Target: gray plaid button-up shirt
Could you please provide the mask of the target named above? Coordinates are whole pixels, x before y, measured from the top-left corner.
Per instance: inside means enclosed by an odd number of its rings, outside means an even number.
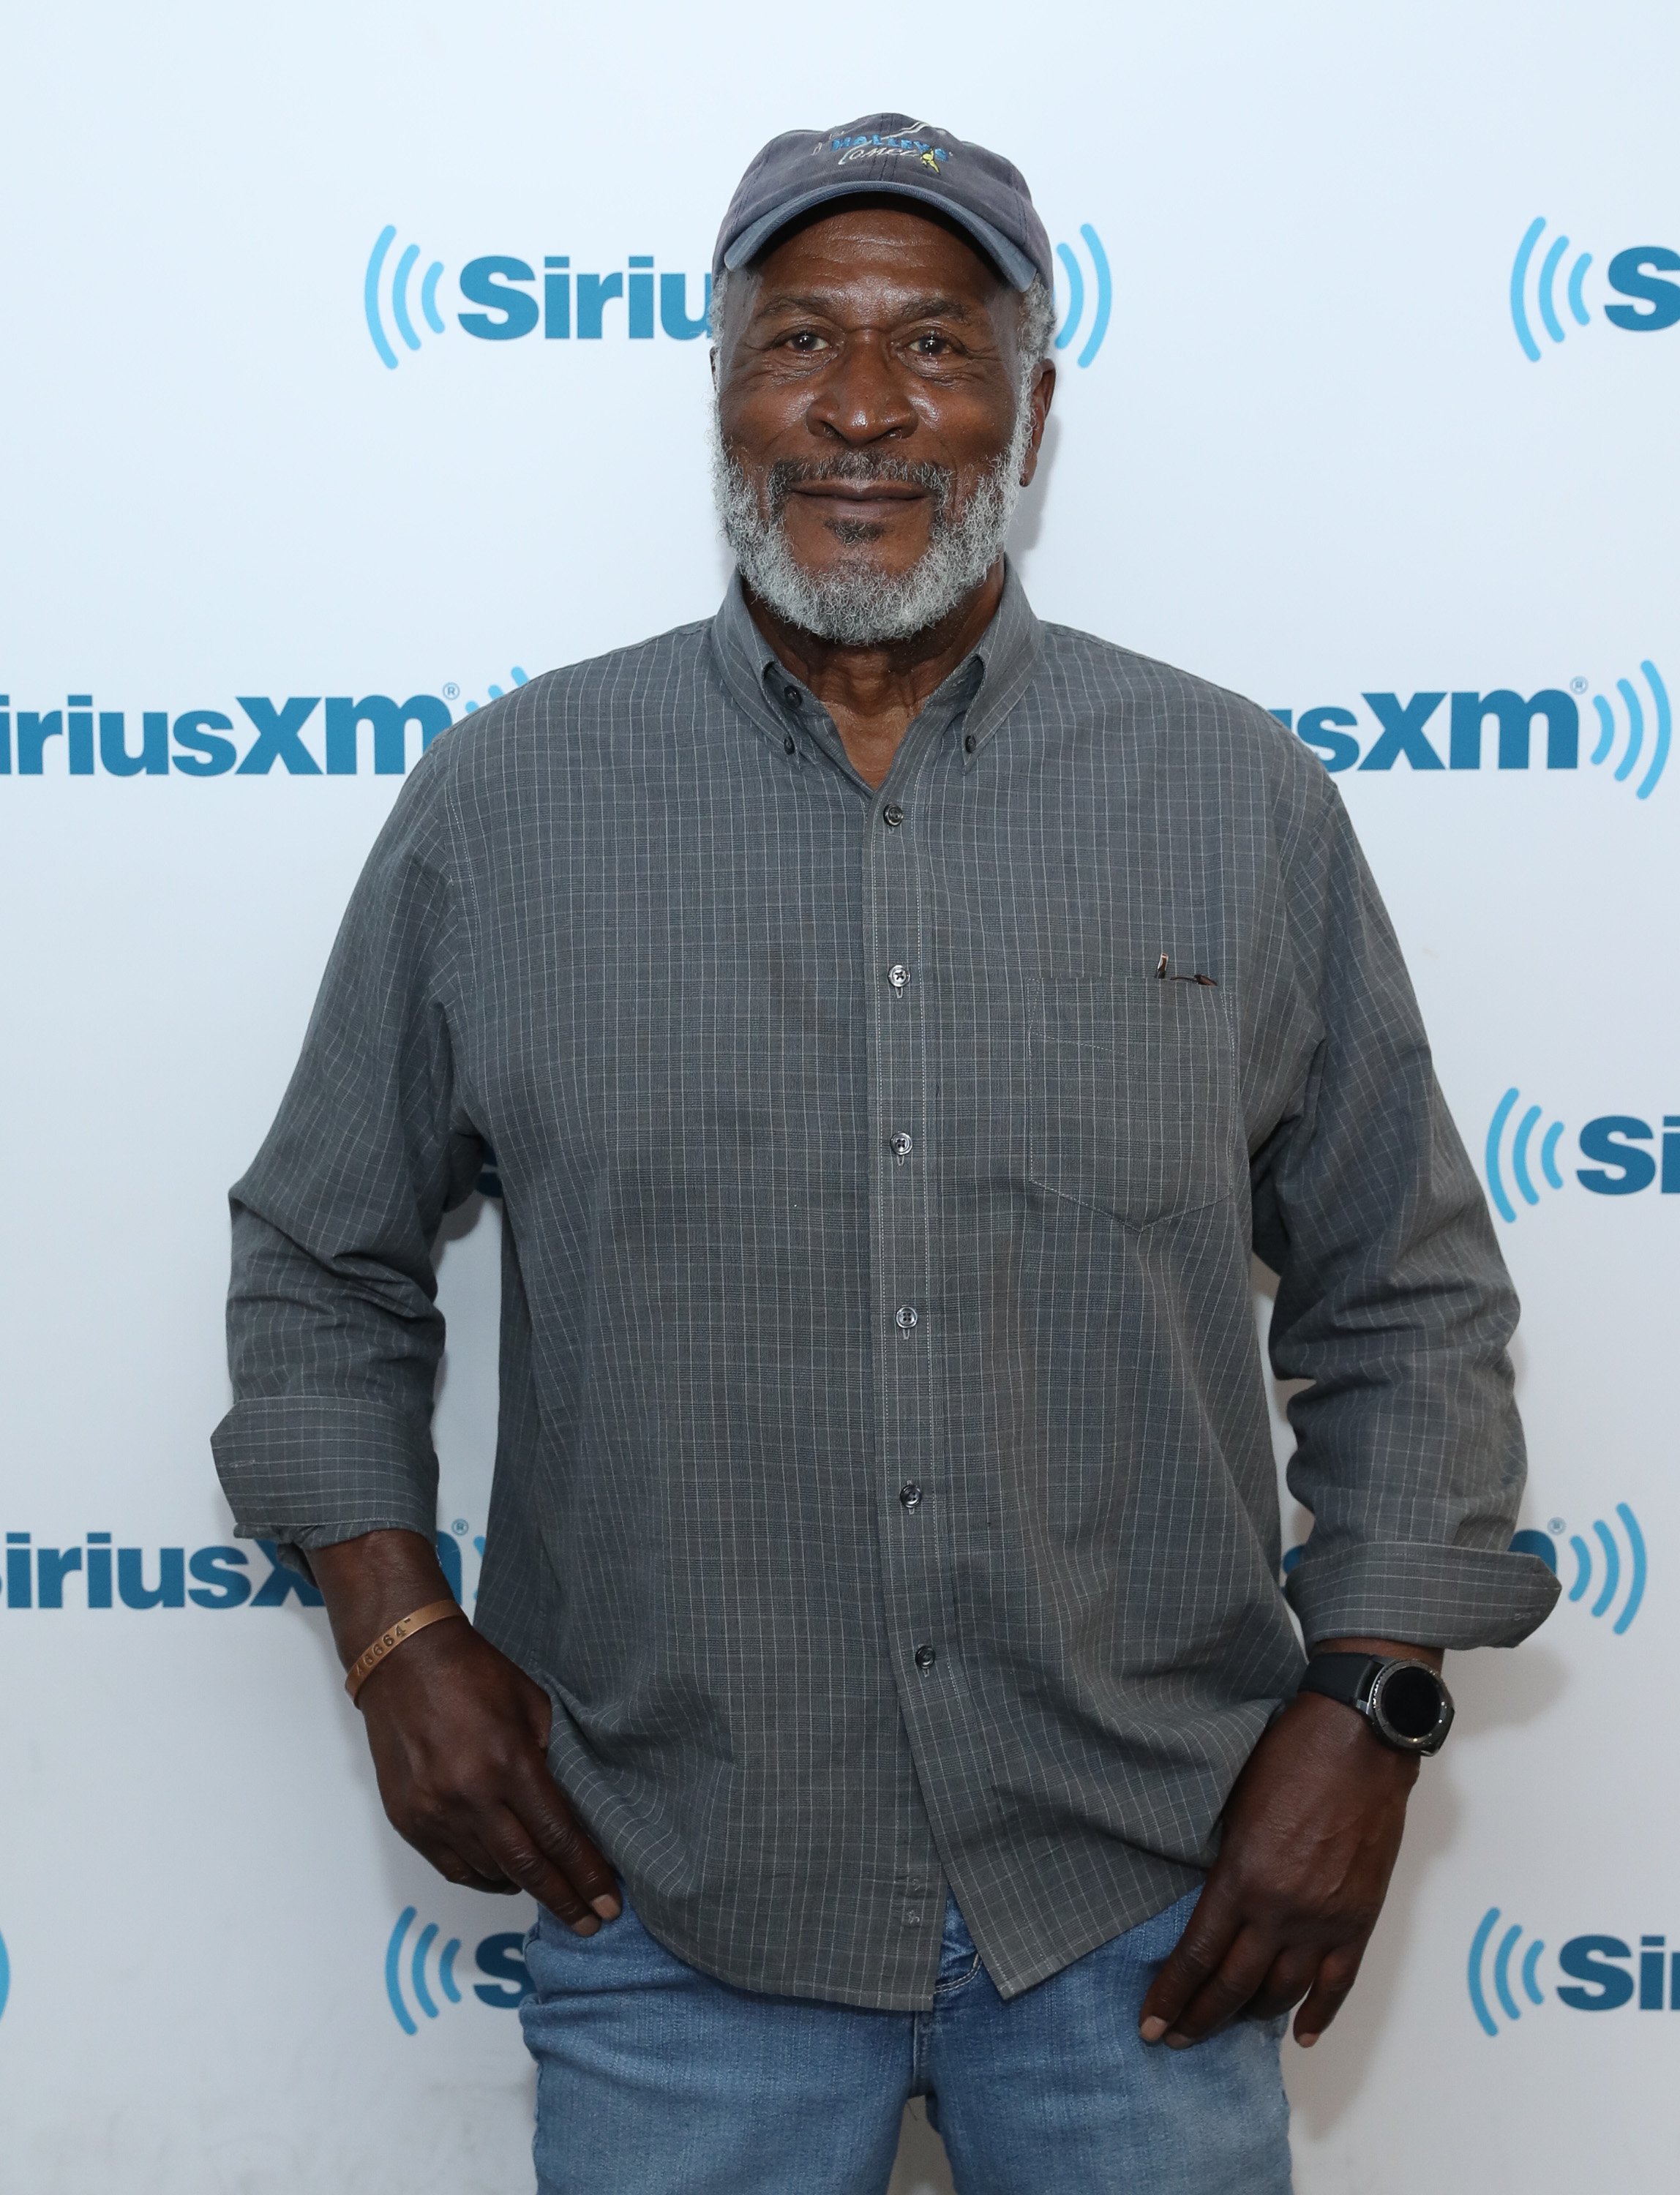
[[[1515,1642],[1544,1616],[1556,1587],[1543,1564],[1507,1551],[1524,1465],[1505,1348],[1516,1311],[1476,1183],[1445,1109],[1395,942],[1330,777],[1256,706],[1120,648],[1036,620],[1013,574],[992,627],[918,717],[878,792],[852,771],[825,711],[763,643],[735,586],[717,619],[534,680],[445,735],[412,773],[354,895],[292,1087],[234,1206],[233,1408],[215,1448],[240,1530],[306,1550],[383,1526],[435,1529],[433,1236],[494,1148],[505,1199],[500,1431],[477,1623],[552,1695],[551,1766],[655,1935],[697,1966],[746,1987],[890,2008],[930,2003],[947,1885],[1003,1994],[1020,1991],[1177,1898],[1209,1863],[1227,1787],[1303,1664],[1279,1585],[1279,1512],[1250,1279],[1251,1247],[1282,1276],[1271,1336],[1276,1370],[1300,1380],[1291,1484],[1316,1524],[1287,1590],[1308,1637],[1367,1633],[1457,1646]]]

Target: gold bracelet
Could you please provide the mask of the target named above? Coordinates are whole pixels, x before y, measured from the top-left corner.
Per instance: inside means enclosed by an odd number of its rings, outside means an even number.
[[[380,1634],[350,1665],[345,1676],[345,1688],[353,1703],[372,1671],[396,1648],[419,1631],[436,1622],[464,1613],[453,1597],[430,1603],[410,1613]]]

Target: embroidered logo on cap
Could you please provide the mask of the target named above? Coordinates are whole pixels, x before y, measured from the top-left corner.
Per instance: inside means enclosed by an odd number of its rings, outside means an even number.
[[[948,149],[922,137],[909,135],[885,135],[878,133],[859,133],[834,135],[814,149],[819,153],[826,150],[835,153],[837,166],[849,164],[882,152],[913,160],[935,176],[941,174],[942,164],[952,156]]]

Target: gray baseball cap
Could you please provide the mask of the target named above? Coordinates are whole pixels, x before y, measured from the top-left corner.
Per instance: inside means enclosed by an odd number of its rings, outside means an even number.
[[[900,112],[883,112],[824,131],[794,130],[774,138],[756,155],[742,178],[720,228],[714,253],[713,277],[748,264],[787,223],[830,201],[863,193],[900,197],[933,207],[969,233],[1014,288],[1025,291],[1036,277],[1054,290],[1054,266],[1049,241],[1024,177],[1012,164],[985,148]]]

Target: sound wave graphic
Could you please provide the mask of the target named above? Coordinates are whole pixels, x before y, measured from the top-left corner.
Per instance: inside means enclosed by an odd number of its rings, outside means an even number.
[[[1663,680],[1654,663],[1645,659],[1639,665],[1650,693],[1654,721],[1653,739],[1645,773],[1636,790],[1637,798],[1648,799],[1664,773],[1671,748],[1672,725],[1671,705]],[[1626,718],[1625,746],[1612,774],[1617,783],[1628,781],[1645,751],[1646,713],[1639,691],[1629,678],[1615,681]],[[1616,712],[1607,696],[1596,694],[1591,699],[1599,725],[1598,738],[1588,760],[1601,767],[1610,759],[1619,730]]]
[[[513,665],[510,672],[512,686],[516,688],[528,682],[527,673],[520,665]],[[502,698],[505,690],[501,685],[492,683],[487,687],[488,698],[492,701]],[[466,699],[462,705],[464,713],[470,713],[476,711],[481,705],[475,699]]]
[[[1490,1907],[1475,1930],[1469,1956],[1467,1980],[1472,2008],[1486,2034],[1495,2037],[1502,2031],[1486,1996],[1487,1952],[1501,1918],[1500,1909]],[[1491,1976],[1495,2002],[1510,2022],[1521,2019],[1522,2009],[1512,1989],[1510,1971],[1515,1951],[1524,1933],[1521,1924],[1511,1924],[1504,1931],[1492,1960]],[[1533,1939],[1523,1956],[1520,1969],[1521,1985],[1530,2004],[1539,2007],[1544,2002],[1544,1993],[1536,1979],[1536,1968],[1545,1947],[1542,1940]]]
[[[413,1905],[404,1908],[394,1928],[387,1947],[384,1967],[386,1993],[395,2019],[404,2032],[411,2037],[418,2032],[418,2024],[407,2006],[402,1987],[404,1939],[419,1916]],[[408,1962],[407,1977],[415,2002],[426,2019],[439,2018],[439,2008],[427,1983],[427,1960],[441,1932],[436,1923],[428,1923],[416,1937]],[[437,1983],[447,2002],[459,2005],[464,1999],[453,1975],[454,1962],[461,1949],[460,1939],[453,1937],[444,1944],[436,1966]]]
[[[1079,230],[1090,259],[1094,279],[1095,301],[1091,328],[1076,361],[1080,368],[1088,367],[1099,352],[1109,326],[1112,299],[1111,280],[1108,260],[1097,232],[1087,222]],[[1077,255],[1068,244],[1059,243],[1055,252],[1066,282],[1069,302],[1054,346],[1059,353],[1068,349],[1078,335],[1086,302],[1086,276]]]
[[[1519,1195],[1532,1207],[1540,1201],[1530,1167],[1531,1140],[1544,1113],[1540,1105],[1530,1105],[1523,1113],[1512,1138],[1508,1160],[1502,1155],[1504,1133],[1520,1098],[1520,1091],[1513,1086],[1504,1094],[1492,1117],[1485,1145],[1485,1166],[1490,1195],[1497,1212],[1506,1222],[1514,1222],[1518,1214],[1505,1186],[1506,1163]],[[1539,1146],[1539,1161],[1544,1181],[1554,1190],[1565,1186],[1555,1157],[1565,1124],[1555,1120],[1546,1130]]]
[[[1621,1544],[1608,1522],[1598,1519],[1591,1526],[1592,1542],[1580,1534],[1572,1534],[1567,1542],[1576,1568],[1566,1596],[1572,1604],[1583,1601],[1598,1577],[1597,1590],[1588,1610],[1594,1618],[1602,1618],[1612,1610],[1626,1577],[1626,1595],[1612,1626],[1614,1635],[1623,1636],[1637,1617],[1645,1594],[1648,1575],[1647,1547],[1637,1516],[1626,1502],[1618,1502],[1614,1513],[1620,1524],[1627,1551],[1625,1560]],[[1511,1542],[1512,1550],[1538,1555],[1557,1575],[1561,1575],[1558,1551],[1551,1534],[1530,1529],[1518,1533]]]
[[[1510,285],[1510,310],[1521,348],[1531,361],[1539,361],[1543,354],[1533,335],[1527,307],[1527,279],[1531,262],[1547,224],[1544,216],[1536,218],[1524,233],[1513,262]],[[1571,245],[1567,236],[1560,234],[1552,240],[1540,265],[1535,284],[1535,301],[1542,327],[1553,343],[1563,343],[1567,331],[1556,309],[1553,286],[1562,261]],[[1586,326],[1591,316],[1582,294],[1582,283],[1592,261],[1591,253],[1579,252],[1569,273],[1565,293],[1569,313],[1577,325]]]
[[[397,233],[395,225],[387,225],[379,233],[369,257],[364,279],[364,309],[370,337],[378,354],[387,368],[395,370],[400,360],[386,333],[381,307],[381,285],[385,260]],[[419,245],[410,245],[399,256],[389,290],[389,313],[399,337],[410,351],[418,351],[422,341],[413,323],[408,303],[408,282],[420,255]],[[437,284],[444,271],[442,262],[433,261],[425,272],[419,288],[419,307],[427,326],[436,334],[445,332],[445,325],[435,302]]]

